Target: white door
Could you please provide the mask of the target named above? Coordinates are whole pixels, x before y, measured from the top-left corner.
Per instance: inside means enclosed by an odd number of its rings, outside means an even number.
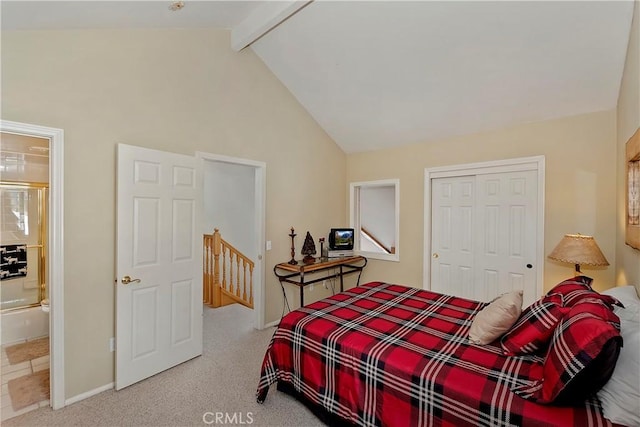
[[[475,197],[475,176],[464,176],[462,177],[442,178],[432,180],[432,246],[431,290],[441,293],[472,298],[474,282],[474,261]]]
[[[201,180],[195,157],[118,144],[117,199],[116,360],[116,390],[120,389],[202,354],[202,250],[200,234]]]
[[[502,293],[514,290],[524,290],[524,305],[528,305],[537,299],[536,271],[537,225],[537,170],[516,171],[518,172],[492,173],[469,176],[432,179],[432,242],[431,289],[437,292],[455,295],[487,302]]]

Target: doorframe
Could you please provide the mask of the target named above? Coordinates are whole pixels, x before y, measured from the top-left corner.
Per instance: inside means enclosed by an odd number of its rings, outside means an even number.
[[[473,163],[425,168],[424,189],[424,231],[423,254],[423,289],[431,290],[431,210],[432,206],[431,191],[431,183],[432,179],[494,173],[502,173],[532,170],[537,171],[537,214],[536,257],[538,266],[536,270],[536,284],[538,296],[542,295],[544,271],[544,244],[545,180],[545,155]]]
[[[254,217],[256,234],[256,238],[258,245],[258,263],[257,274],[260,279],[258,286],[254,286],[254,328],[260,330],[265,329],[265,300],[264,296],[265,278],[264,256],[266,238],[265,234],[266,224],[265,214],[266,210],[266,163],[258,161],[227,156],[197,151],[195,156],[203,162],[203,171],[204,169],[204,162],[217,162],[228,163],[243,166],[249,166],[255,168],[255,210]]]
[[[50,140],[49,161],[49,192],[50,202],[48,210],[48,251],[49,273],[47,279],[47,284],[49,291],[50,309],[49,320],[50,360],[50,405],[55,409],[59,409],[65,406],[64,357],[64,250],[63,242],[64,208],[63,196],[64,192],[64,131],[60,129],[24,123],[2,120],[0,124],[0,131],[34,137],[46,138]]]

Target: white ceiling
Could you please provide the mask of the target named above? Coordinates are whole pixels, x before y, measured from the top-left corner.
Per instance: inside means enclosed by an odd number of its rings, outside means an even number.
[[[177,12],[168,11],[169,1],[14,2],[2,0],[2,29],[165,27],[219,27],[232,29],[232,45],[238,49],[252,43],[251,47],[324,129],[348,153],[439,139],[519,124],[615,108],[625,59],[634,3],[630,1],[370,1],[227,1],[185,1],[185,7]]]
[[[168,9],[173,1],[114,1],[11,1],[1,0],[2,30],[114,28],[168,28],[197,27],[232,28],[238,24],[264,1],[185,1],[185,8],[175,12]]]

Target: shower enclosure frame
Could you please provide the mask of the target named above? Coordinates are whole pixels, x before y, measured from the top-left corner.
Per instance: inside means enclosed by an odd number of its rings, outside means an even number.
[[[47,288],[47,235],[48,231],[47,222],[48,217],[47,204],[49,185],[48,183],[36,182],[0,181],[0,189],[25,189],[23,190],[35,189],[39,190],[38,197],[39,238],[37,244],[27,244],[27,249],[35,247],[38,248],[38,302],[21,306],[3,309],[2,312],[6,312],[40,306],[42,300],[46,298]]]

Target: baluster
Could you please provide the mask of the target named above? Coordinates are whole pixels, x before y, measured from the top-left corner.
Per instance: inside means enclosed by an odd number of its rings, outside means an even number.
[[[236,272],[237,270],[236,279],[236,296],[240,297],[240,258],[237,253],[236,256]]]
[[[214,238],[209,237],[208,241],[209,247],[209,259],[208,284],[209,304],[215,304],[215,290],[216,278],[215,280],[216,273],[216,269],[215,265],[216,259],[214,248]]]
[[[229,273],[227,273],[228,277],[227,278],[229,282],[229,287],[228,291],[233,294],[233,252],[228,248],[226,249],[229,249],[229,256],[228,263]]]
[[[233,294],[234,284],[234,270],[233,272],[234,264],[234,254],[229,247],[229,255],[230,253],[229,260],[229,291],[232,295]]]
[[[210,277],[210,294],[213,307],[220,307],[222,299],[220,284],[220,257],[221,243],[219,230],[215,227],[213,236],[209,239],[209,243],[213,252],[213,278]],[[223,256],[223,264],[224,262],[224,254]]]
[[[223,259],[222,265],[223,269],[222,278],[222,288],[226,290],[227,288],[227,275],[226,271],[227,259],[227,254],[226,247],[222,246],[222,261]]]
[[[214,304],[214,295],[215,271],[213,263],[215,257],[213,251],[213,239],[209,236],[207,239],[207,295],[207,300],[208,304]]]
[[[253,308],[253,268],[254,268],[252,263],[249,267],[250,269],[250,285],[249,290],[250,288],[250,293],[249,302],[252,308]]]
[[[246,273],[247,268],[247,264],[245,260],[243,260],[243,295],[242,297],[244,301],[247,301],[247,271]]]

